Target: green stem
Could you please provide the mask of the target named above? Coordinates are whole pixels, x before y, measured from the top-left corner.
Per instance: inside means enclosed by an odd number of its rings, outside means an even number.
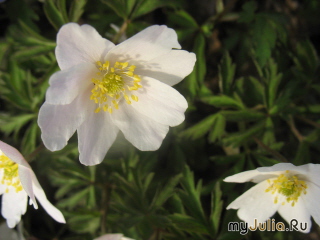
[[[118,34],[117,32],[112,41],[112,42],[116,44],[120,41],[119,40],[125,32],[127,28],[130,21],[129,20],[125,20],[118,32]]]
[[[305,137],[301,135],[297,128],[296,129],[295,123],[292,117],[293,116],[290,116],[288,121],[287,122],[290,127],[290,128],[292,132],[296,137],[299,141],[300,142],[302,142],[305,138]]]
[[[41,143],[34,151],[25,157],[25,159],[28,163],[29,162],[33,161],[34,157],[42,151],[45,147],[43,143]]]
[[[258,138],[254,137],[253,138],[254,140],[257,144],[268,152],[281,161],[284,162],[288,163],[289,161],[282,155],[276,151],[272,149],[259,140]]]

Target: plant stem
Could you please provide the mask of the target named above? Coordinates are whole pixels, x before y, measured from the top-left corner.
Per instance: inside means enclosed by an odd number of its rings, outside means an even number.
[[[296,137],[299,141],[300,142],[302,142],[305,138],[306,137],[302,136],[296,127],[293,119],[291,115],[289,119],[287,122],[290,127],[290,128],[292,132]]]
[[[112,41],[112,42],[116,44],[120,41],[119,40],[121,37],[125,32],[127,28],[130,21],[129,20],[125,20],[121,27],[117,33],[114,37]]]
[[[258,145],[270,153],[275,157],[281,161],[284,162],[289,162],[285,157],[276,151],[272,149],[259,140],[258,138],[254,137],[253,138]]]
[[[26,155],[25,159],[27,162],[31,162],[37,154],[43,150],[44,149],[44,145],[42,142],[34,151],[27,156]]]

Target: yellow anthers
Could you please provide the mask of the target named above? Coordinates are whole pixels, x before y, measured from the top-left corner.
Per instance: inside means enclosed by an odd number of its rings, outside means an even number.
[[[94,86],[91,92],[90,100],[93,100],[98,106],[95,110],[95,114],[102,110],[106,112],[112,113],[114,109],[119,109],[119,102],[123,97],[127,103],[131,104],[129,97],[130,95],[133,100],[137,102],[138,98],[136,95],[130,94],[130,91],[135,91],[143,87],[138,83],[142,80],[138,75],[134,74],[136,66],[132,65],[130,66],[128,62],[115,62],[111,68],[109,60],[104,63],[97,61],[96,64],[99,71],[96,78],[91,79],[94,85]]]
[[[9,158],[3,154],[1,155],[0,156],[0,171],[3,171],[3,175],[1,180],[1,184],[3,185],[7,185],[6,192],[7,194],[9,191],[9,187],[11,187],[15,188],[15,191],[18,192],[22,190],[23,190],[19,177],[18,168],[19,168],[18,164],[14,162]]]
[[[287,202],[288,203],[292,202],[291,203],[291,207],[292,205],[293,207],[298,200],[302,193],[305,194],[307,193],[306,188],[307,190],[307,184],[303,181],[298,179],[297,176],[293,175],[287,170],[284,174],[279,175],[278,179],[272,180],[269,179],[267,180],[270,185],[265,191],[267,192],[271,192],[273,194],[277,193],[282,195],[285,196],[286,202],[282,202],[282,206],[283,205]],[[273,203],[277,204],[278,202],[278,196],[276,196]]]
[[[138,101],[138,97],[134,95],[131,95],[131,97],[133,100],[137,102]]]

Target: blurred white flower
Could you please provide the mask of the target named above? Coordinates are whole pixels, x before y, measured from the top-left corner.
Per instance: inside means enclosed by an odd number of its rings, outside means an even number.
[[[98,238],[93,239],[95,240],[133,240],[135,239],[128,238],[123,236],[123,234],[106,234]]]
[[[65,223],[65,220],[61,212],[57,209],[47,200],[46,196],[30,166],[23,157],[18,150],[5,143],[0,140],[0,195],[2,195],[2,203],[1,210],[2,216],[6,219],[8,227],[12,228],[16,226],[16,224],[20,222],[22,216],[26,211],[27,207],[28,195],[30,198],[30,204],[33,204],[36,209],[39,208],[35,199],[36,197],[40,203],[50,216],[57,221],[61,223]]]
[[[239,209],[237,213],[239,218],[253,227],[255,218],[258,223],[263,223],[269,218],[277,212],[289,223],[295,218],[298,223],[297,228],[303,232],[308,233],[311,228],[311,215],[316,223],[320,225],[320,206],[319,202],[320,196],[320,164],[308,164],[299,166],[295,166],[290,163],[280,163],[270,167],[261,167],[254,170],[247,171],[230,176],[223,180],[226,182],[234,182],[241,183],[250,181],[258,184],[253,187],[232,202],[226,209]]]
[[[0,240],[25,240],[25,239],[22,234],[22,220],[18,225],[18,231],[14,229],[10,228],[8,228],[7,224],[5,222],[1,224],[0,225]]]
[[[63,26],[59,31],[57,37],[56,57],[61,70],[51,76],[45,102],[40,109],[38,122],[42,132],[42,139],[45,145],[49,150],[54,151],[62,149],[73,134],[77,130],[79,144],[80,162],[86,165],[92,165],[100,163],[115,140],[120,129],[127,140],[140,150],[147,151],[157,150],[160,146],[169,129],[169,126],[176,126],[184,121],[184,113],[188,105],[184,97],[171,86],[178,83],[192,71],[196,58],[194,53],[175,49],[180,48],[175,31],[165,26],[151,26],[116,46],[111,42],[101,37],[94,28],[88,25],[80,25],[74,23],[70,23]]]

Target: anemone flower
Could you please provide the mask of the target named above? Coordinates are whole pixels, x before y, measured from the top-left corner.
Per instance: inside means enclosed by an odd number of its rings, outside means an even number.
[[[247,171],[230,176],[223,180],[226,182],[234,182],[241,183],[250,181],[256,183],[258,183],[228,205],[227,209],[239,209],[237,213],[239,218],[247,223],[251,226],[256,225],[255,222],[262,223],[266,221],[277,212],[290,224],[295,220],[295,229],[305,233],[310,232],[311,226],[311,215],[318,225],[320,224],[320,210],[319,206],[320,192],[320,164],[308,164],[299,166],[295,166],[290,163],[280,163],[270,167],[261,167],[254,170]]]
[[[6,219],[8,227],[13,228],[21,219],[21,215],[25,214],[27,208],[28,196],[30,197],[30,202],[37,210],[38,206],[35,197],[37,199],[50,216],[58,222],[65,223],[65,220],[61,212],[48,201],[44,192],[30,166],[23,157],[18,150],[7,144],[1,141],[0,142],[0,195],[2,195],[2,203],[1,210],[2,216]]]
[[[171,86],[178,83],[192,71],[196,60],[195,54],[180,50],[176,32],[165,26],[152,26],[147,28],[116,46],[111,42],[101,37],[94,28],[88,25],[80,25],[73,23],[68,23],[59,30],[57,37],[56,58],[61,70],[51,76],[45,102],[40,109],[38,122],[42,132],[42,139],[46,147],[53,152],[64,148],[71,136],[77,131],[80,162],[86,165],[94,165],[100,163],[115,140],[119,130],[123,133],[125,138],[137,148],[144,151],[153,151],[159,148],[168,131],[170,126],[176,126],[184,121],[184,113],[188,106],[185,98]]]
[[[133,240],[135,239],[128,238],[123,236],[123,234],[106,234],[98,238],[94,239],[95,240]]]

